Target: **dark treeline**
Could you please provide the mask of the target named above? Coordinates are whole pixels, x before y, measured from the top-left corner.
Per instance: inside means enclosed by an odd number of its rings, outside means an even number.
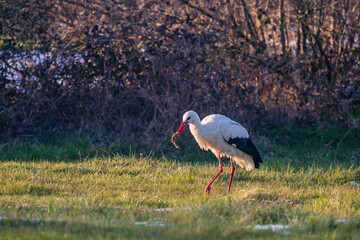
[[[255,119],[257,124],[282,121],[319,122],[330,119],[334,119],[350,125],[358,122],[360,93],[360,2],[356,0],[301,0],[297,1],[281,0],[223,0],[219,1],[211,0],[58,0],[4,0],[0,7],[0,34],[1,38],[0,69],[0,132],[5,135],[48,133],[63,133],[87,131],[95,133],[111,132],[124,137],[143,135],[160,136],[174,131],[186,110],[195,109],[202,117],[211,113],[223,113],[241,122]]]

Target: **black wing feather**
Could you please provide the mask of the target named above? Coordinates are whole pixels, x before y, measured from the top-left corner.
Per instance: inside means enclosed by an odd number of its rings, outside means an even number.
[[[227,141],[225,140],[229,145],[235,144],[238,149],[244,152],[252,157],[254,162],[255,168],[259,168],[261,162],[262,163],[263,162],[259,152],[253,143],[250,137],[248,138],[231,138]]]

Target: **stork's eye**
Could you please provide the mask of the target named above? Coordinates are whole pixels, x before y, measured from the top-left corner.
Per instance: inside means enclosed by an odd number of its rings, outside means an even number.
[[[187,123],[189,121],[191,117],[188,117],[186,120]]]

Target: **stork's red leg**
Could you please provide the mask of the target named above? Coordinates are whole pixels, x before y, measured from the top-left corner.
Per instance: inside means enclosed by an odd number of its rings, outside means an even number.
[[[233,161],[230,157],[231,166],[232,166],[231,170],[231,174],[230,181],[228,187],[227,193],[231,192],[230,191],[232,181],[234,172],[235,172],[235,167],[233,163]]]
[[[203,194],[205,195],[210,193],[211,185],[217,178],[222,172],[223,171],[222,166],[221,160],[220,156],[218,156],[219,164],[219,171],[212,181],[211,181],[205,189],[204,193]]]

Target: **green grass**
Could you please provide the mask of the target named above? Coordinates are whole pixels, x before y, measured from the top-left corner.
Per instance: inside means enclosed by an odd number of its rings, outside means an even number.
[[[237,166],[230,194],[226,194],[230,173],[230,163],[224,159],[224,172],[213,185],[210,196],[203,197],[202,191],[218,171],[217,159],[210,153],[200,151],[193,140],[183,134],[181,150],[175,150],[168,141],[131,144],[120,141],[112,141],[108,144],[95,144],[87,136],[46,140],[14,140],[1,144],[0,161],[0,239],[200,239],[256,239],[303,239],[307,238],[326,239],[360,239],[360,186],[349,185],[349,181],[360,182],[360,131],[356,129],[346,134],[346,129],[317,129],[309,127],[284,126],[258,135],[254,140],[263,155],[265,162],[260,169],[248,172]],[[256,224],[276,224],[287,225],[286,229],[273,231],[255,229]]]

